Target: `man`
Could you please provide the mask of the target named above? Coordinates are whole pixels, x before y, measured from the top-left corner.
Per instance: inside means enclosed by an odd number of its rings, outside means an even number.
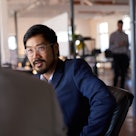
[[[52,29],[44,25],[38,24],[29,28],[24,37],[24,44],[27,56],[32,66],[38,73],[37,77],[43,80],[47,81],[52,84],[55,89],[64,117],[64,121],[68,128],[68,136],[100,136],[104,135],[106,130],[109,125],[114,107],[116,102],[107,89],[106,85],[100,80],[95,76],[94,76],[90,67],[84,60],[78,59],[69,60],[63,61],[59,59],[59,47],[56,34]]]
[[[15,71],[3,68],[0,68],[0,136],[66,136],[66,130],[64,125],[63,118],[56,96],[52,87],[52,86],[29,75]]]
[[[124,33],[122,29],[123,25],[123,21],[121,20],[120,19],[117,23],[117,28],[118,26],[117,30],[110,35],[109,48],[111,51],[113,55],[113,62],[114,76],[113,85],[116,86],[117,86],[119,80],[119,76],[121,77],[120,86],[121,88],[125,88],[125,78],[126,78],[129,65],[129,50],[128,35],[125,33]]]

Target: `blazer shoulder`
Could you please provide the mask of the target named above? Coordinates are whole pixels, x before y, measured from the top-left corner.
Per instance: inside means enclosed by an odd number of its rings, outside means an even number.
[[[78,58],[74,59],[69,59],[65,61],[65,66],[69,67],[73,67],[78,68],[85,67],[90,69],[91,68],[87,62],[83,59],[81,58],[76,59]]]
[[[86,61],[84,59],[80,58],[77,58],[73,59],[69,59],[65,60],[65,63],[86,63]]]

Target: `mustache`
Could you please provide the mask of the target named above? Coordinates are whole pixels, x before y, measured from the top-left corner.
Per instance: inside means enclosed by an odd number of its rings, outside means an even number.
[[[33,61],[33,65],[37,64],[39,62],[45,62],[45,60],[41,59],[36,59]]]

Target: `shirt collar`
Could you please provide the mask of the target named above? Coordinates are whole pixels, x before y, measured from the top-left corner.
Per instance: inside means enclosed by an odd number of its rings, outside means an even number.
[[[41,73],[40,78],[40,80],[46,81],[50,83],[53,77],[53,74],[55,73],[52,73],[48,81]]]

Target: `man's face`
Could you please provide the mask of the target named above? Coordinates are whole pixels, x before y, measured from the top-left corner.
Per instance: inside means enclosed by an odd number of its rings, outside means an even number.
[[[32,66],[37,72],[42,74],[47,72],[55,70],[54,69],[54,65],[57,63],[55,63],[58,58],[57,53],[58,55],[58,44],[56,43],[53,45],[47,41],[41,36],[43,35],[38,35],[34,36],[28,39],[26,43],[26,53],[29,60]],[[50,46],[52,45],[53,47]]]
[[[123,24],[122,23],[118,23],[118,30],[121,31],[122,31]]]

